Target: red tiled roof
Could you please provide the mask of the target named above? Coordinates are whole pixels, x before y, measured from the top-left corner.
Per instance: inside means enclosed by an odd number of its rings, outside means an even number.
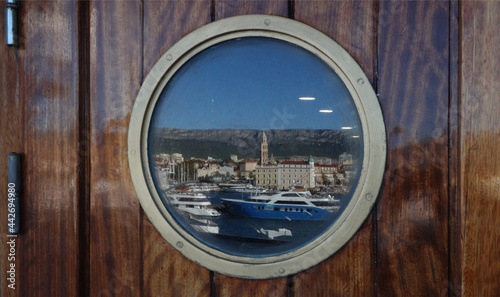
[[[292,164],[301,165],[305,165],[309,164],[309,163],[301,161],[284,161],[279,164]]]

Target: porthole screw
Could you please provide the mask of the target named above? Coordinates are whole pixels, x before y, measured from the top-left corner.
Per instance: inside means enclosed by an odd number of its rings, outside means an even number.
[[[271,20],[269,19],[265,19],[264,23],[265,23],[266,26],[269,26],[271,24]]]
[[[364,84],[364,80],[361,78],[360,77],[357,81],[358,85],[360,85],[360,86]]]
[[[176,245],[178,248],[182,248],[183,246],[183,242],[179,241],[176,243]]]

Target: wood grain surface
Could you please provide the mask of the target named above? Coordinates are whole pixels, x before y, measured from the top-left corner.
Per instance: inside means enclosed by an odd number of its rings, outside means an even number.
[[[376,292],[378,296],[446,296],[448,291],[448,120],[449,49],[448,45],[449,3],[437,1],[394,2],[384,1],[379,5],[378,20],[378,67],[379,77],[378,88],[388,136],[388,154],[387,169],[377,208],[377,237]]]
[[[461,219],[463,207],[460,195],[460,139],[459,134],[460,124],[460,116],[459,109],[460,103],[459,72],[460,54],[459,2],[453,0],[450,4],[450,16],[449,20],[450,32],[449,49],[450,47],[449,76],[449,129],[448,134],[449,160],[448,175],[449,203],[448,208],[449,218],[449,267],[448,296],[453,297],[462,296],[461,284],[462,282],[463,244],[462,230],[463,223]]]
[[[18,238],[16,264],[16,293],[20,296],[74,296],[78,295],[79,255],[79,229],[78,148],[79,112],[78,15],[77,2],[53,2],[46,3],[24,2],[19,14],[22,21],[20,33],[21,44],[17,54],[19,76],[17,82],[10,80],[13,85],[6,90],[17,87],[18,94],[6,99],[13,100],[13,114],[7,117],[18,116],[19,122],[12,118],[14,131],[18,131],[18,139],[8,138],[12,145],[19,141],[17,148],[11,148],[23,154],[24,190],[21,203],[22,217],[22,231]],[[19,113],[15,112],[18,104]]]
[[[13,297],[18,296],[18,291],[7,288],[10,283],[7,280],[7,272],[10,268],[11,261],[8,261],[10,250],[10,246],[6,244],[9,240],[7,233],[8,212],[5,206],[6,202],[3,197],[6,197],[8,178],[8,154],[11,152],[21,152],[21,119],[20,102],[18,84],[19,74],[17,49],[4,46],[0,46],[0,57],[1,61],[0,66],[0,186],[2,206],[0,208],[0,238],[1,242],[0,249],[0,296]],[[5,14],[0,12],[0,24],[5,24]],[[5,40],[5,30],[0,30],[0,40]],[[0,3],[0,11],[5,11],[5,3]]]
[[[183,256],[166,242],[144,214],[142,218],[143,272],[143,296],[156,296],[166,294],[174,296],[209,296],[211,285],[210,271],[196,264]],[[190,32],[210,22],[211,18],[210,1],[203,0],[190,2],[170,1],[163,2],[149,1],[144,2],[144,63],[143,74],[147,75],[155,63],[168,49],[185,35]]]
[[[371,296],[374,291],[374,266],[375,262],[374,253],[374,216],[370,215],[355,236],[336,254],[317,266],[304,272],[300,273],[293,278],[293,288],[294,296]],[[312,26],[326,34],[342,46],[359,64],[371,82],[374,82],[375,32],[375,3],[371,1],[348,2],[344,1],[296,1],[294,15],[297,20]]]
[[[0,296],[73,296],[86,297],[132,296],[136,297],[169,296],[496,296],[500,290],[500,194],[500,106],[500,36],[497,29],[500,18],[500,3],[495,1],[321,1],[196,0],[192,1],[96,1],[79,3],[71,1],[24,2],[20,11],[20,49],[0,45],[0,191],[6,192],[8,152],[22,152],[25,188],[22,205],[22,233],[17,239],[17,291],[7,289],[6,207],[0,206]],[[383,186],[374,210],[348,244],[330,258],[310,269],[292,276],[268,280],[248,280],[229,277],[203,268],[181,255],[162,238],[142,212],[130,178],[127,154],[127,136],[130,113],[142,81],[162,54],[185,35],[211,21],[233,16],[262,13],[294,18],[327,34],[351,54],[367,75],[377,93],[383,111],[388,137],[388,159]],[[5,3],[0,3],[0,23],[4,22]]]
[[[90,151],[91,161],[90,187],[91,191],[90,214],[90,296],[140,296],[142,279],[140,227],[141,222],[139,202],[135,195],[128,168],[127,145],[128,124],[134,100],[140,87],[142,72],[142,18],[141,3],[134,1],[100,1],[90,3],[90,102],[91,130],[90,137],[91,147]]]
[[[462,4],[462,47],[461,96],[461,164],[461,196],[464,209],[462,220],[464,224],[463,229],[463,271],[462,280],[463,296],[496,296],[500,290],[500,237],[500,118],[500,56],[498,52],[500,45],[500,36],[497,29],[500,18],[500,1],[483,1],[479,2],[467,1]]]
[[[285,0],[275,0],[271,1],[261,0],[238,0],[232,1],[214,0],[214,12],[215,20],[241,15],[254,14],[267,14],[279,16],[287,17],[289,13],[289,1]]]

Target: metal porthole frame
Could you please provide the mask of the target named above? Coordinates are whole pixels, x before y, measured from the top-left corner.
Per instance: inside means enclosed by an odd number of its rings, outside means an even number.
[[[128,137],[128,157],[132,181],[144,212],[161,235],[177,250],[191,260],[211,270],[231,276],[244,278],[261,279],[280,277],[296,273],[318,264],[332,255],[348,242],[368,216],[376,200],[382,181],[386,159],[386,135],[382,112],[378,100],[368,79],[354,59],[332,39],[315,29],[300,22],[281,17],[265,15],[247,15],[229,18],[214,22],[198,29],[184,37],[167,51],[159,60],[147,76],[137,96],[131,116]],[[211,46],[224,41],[250,36],[275,38],[286,41],[304,48],[319,57],[337,73],[347,88],[354,101],[361,122],[364,144],[363,162],[357,187],[349,204],[334,224],[321,235],[309,243],[297,249],[283,254],[266,257],[243,257],[225,253],[199,241],[180,226],[167,210],[156,191],[148,162],[148,130],[153,111],[160,94],[174,74],[192,57]]]

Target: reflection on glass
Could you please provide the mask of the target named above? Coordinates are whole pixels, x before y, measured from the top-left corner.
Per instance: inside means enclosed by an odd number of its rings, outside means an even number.
[[[305,245],[324,233],[337,219],[351,199],[361,169],[363,149],[362,133],[356,108],[346,87],[336,73],[322,60],[307,50],[285,41],[262,37],[250,37],[226,41],[204,50],[181,67],[165,87],[155,107],[149,132],[148,144],[151,169],[156,188],[168,210],[180,225],[200,241],[226,253],[242,256],[262,257],[286,253]]]

